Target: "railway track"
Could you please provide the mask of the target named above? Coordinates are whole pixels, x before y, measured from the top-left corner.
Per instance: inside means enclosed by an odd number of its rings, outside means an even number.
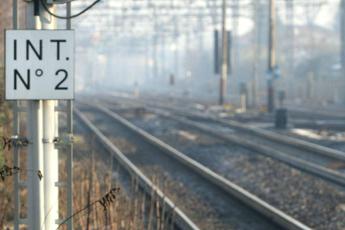
[[[83,107],[83,115],[80,111],[76,111],[77,115],[81,118],[103,143],[111,147],[110,150],[120,153],[120,150],[115,147],[109,138],[123,138],[130,141],[130,147],[138,150],[122,156],[122,161],[126,163],[132,162],[133,166],[143,170],[149,177],[154,175],[146,168],[155,166],[159,168],[158,172],[162,175],[168,175],[168,181],[171,179],[186,188],[184,195],[175,197],[175,204],[181,208],[196,223],[201,223],[209,229],[213,227],[220,229],[298,229],[308,229],[308,227],[268,204],[242,188],[220,176],[204,166],[156,138],[105,108],[99,107]],[[207,211],[198,210],[198,204],[194,207],[185,200],[192,197],[196,198],[196,202],[207,203],[207,207],[211,207],[214,221],[209,225],[204,223],[211,213]],[[173,186],[169,190],[178,191],[182,188]]]
[[[303,108],[299,108],[295,106],[288,106],[288,108],[290,112],[294,117],[301,118],[306,118],[312,119],[333,120],[344,121],[345,117],[345,113],[344,110],[328,110],[324,109],[324,110],[316,108],[308,108],[310,109]]]
[[[90,121],[90,120],[77,109],[75,109],[74,112],[81,123],[83,123],[97,138],[97,139],[103,146],[119,163],[131,176],[132,178],[136,178],[140,187],[149,198],[153,199],[152,195],[158,197],[159,203],[163,204],[165,208],[163,211],[167,217],[173,218],[174,223],[169,224],[174,226],[174,229],[178,229],[199,230],[199,227],[182,212],[170,199],[166,197],[162,191],[131,162],[107,137],[94,125]],[[151,192],[154,191],[154,194]]]
[[[242,146],[248,149],[253,150],[270,157],[278,160],[294,167],[312,174],[331,182],[344,186],[345,184],[344,163],[339,164],[339,160],[332,157],[324,156],[315,157],[315,153],[311,152],[303,151],[294,147],[268,140],[261,136],[253,135],[252,133],[242,132],[238,132],[233,133],[229,130],[224,131],[224,126],[223,131],[219,132],[219,126],[215,132],[215,124],[207,125],[187,119],[165,113],[161,111],[152,111],[160,115],[165,116],[189,126],[196,128],[211,135],[232,143]]]
[[[292,125],[297,128],[318,129],[327,129],[340,131],[344,131],[345,126],[344,117],[345,119],[344,111],[321,111],[317,109],[313,110],[309,109],[305,109],[288,106],[289,122]],[[153,101],[157,104],[166,104],[167,102],[175,108],[179,107],[184,109],[182,110],[195,110],[195,106],[201,102],[195,101],[188,101],[191,103],[186,103],[184,99],[180,98],[173,98],[161,97],[158,95],[148,95],[144,96],[141,94],[142,102],[146,101]],[[253,116],[244,116],[244,117],[240,115],[236,115],[231,119],[241,121],[252,121],[273,123],[274,119],[274,115],[270,114],[265,114],[267,115],[260,114]],[[119,98],[120,97],[124,99],[133,99],[132,95],[123,93],[122,94],[116,93],[112,93],[111,96]]]
[[[345,187],[345,153],[340,151],[315,144],[269,131],[244,125],[235,121],[222,119],[204,115],[194,112],[179,109],[160,104],[148,103],[140,102],[129,99],[126,103],[136,103],[135,105],[141,105],[146,110],[179,122],[221,139],[228,142],[236,144],[278,160],[331,182]]]

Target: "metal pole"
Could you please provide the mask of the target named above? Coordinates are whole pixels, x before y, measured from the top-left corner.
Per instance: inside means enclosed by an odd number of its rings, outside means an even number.
[[[157,77],[157,36],[154,31],[152,43],[153,49],[153,58],[152,56],[153,62],[153,78],[156,79]]]
[[[227,93],[227,72],[228,62],[227,57],[227,41],[226,20],[226,0],[223,0],[222,11],[222,61],[221,70],[220,87],[220,91],[219,104],[222,105],[224,104],[226,95]]]
[[[234,0],[233,2],[232,15],[232,46],[233,48],[231,72],[232,76],[232,81],[231,79],[232,85],[231,87],[232,93],[230,94],[235,95],[239,95],[239,61],[240,56],[239,53],[239,38],[238,34],[239,22],[239,0]]]
[[[28,139],[32,142],[28,149],[28,168],[30,169],[43,171],[43,159],[42,136],[42,102],[38,100],[28,102]],[[28,229],[32,230],[35,229],[42,229],[42,226],[44,226],[44,189],[43,184],[35,173],[33,171],[28,174]]]
[[[341,63],[341,67],[343,78],[345,75],[345,0],[341,0],[340,5],[340,39],[341,49],[340,53],[341,53],[340,57]],[[345,98],[343,98],[343,103],[345,103]]]
[[[178,46],[179,48],[178,44],[179,40],[178,42],[178,38],[179,37],[175,36],[175,43],[174,58],[174,65],[175,79],[177,79],[179,75],[179,64],[178,57],[179,59]]]
[[[179,33],[178,22],[176,17],[174,17],[174,40],[175,44],[174,57],[174,65],[175,79],[177,79],[179,75],[179,68],[178,55],[179,57],[178,50],[178,46],[179,48],[178,41],[179,43],[178,37]]]
[[[269,113],[273,112],[275,108],[274,93],[274,70],[276,66],[275,51],[275,45],[276,47],[275,40],[275,0],[270,0],[269,5],[269,43],[268,48],[269,46],[268,55],[268,59],[269,57],[268,64],[268,71],[270,75],[267,84],[267,97],[268,95],[267,104],[267,109]]]
[[[20,202],[19,187],[20,177],[18,173],[13,176],[14,182],[14,230],[19,230],[20,206]],[[20,130],[20,122],[18,108],[18,101],[14,101],[12,105],[13,105],[13,135],[18,136],[19,136]],[[18,29],[18,4],[17,0],[13,0],[12,13],[13,18],[12,19],[13,29]],[[20,155],[19,149],[15,147],[13,150],[13,164],[18,167],[20,167]]]
[[[199,16],[198,19],[199,26],[198,24],[199,30],[199,51],[202,56],[204,52],[204,42],[203,37],[204,27],[203,23],[202,16]]]
[[[258,43],[259,39],[258,40],[259,32],[258,24],[259,25],[258,21],[260,16],[259,13],[259,8],[261,3],[256,0],[253,3],[253,18],[254,22],[253,43],[254,48],[253,49],[253,54],[254,58],[253,63],[253,71],[252,88],[251,86],[252,92],[252,105],[255,109],[257,105],[257,92],[258,72],[258,61],[259,47]]]
[[[69,146],[69,152],[67,152],[67,160],[66,164],[67,168],[67,217],[72,216],[73,214],[73,143],[71,142]],[[72,136],[74,131],[73,128],[73,102],[72,100],[68,100],[67,105],[67,122],[68,134]],[[71,2],[67,2],[66,14],[67,12],[67,17],[71,16]],[[71,218],[67,223],[67,229],[69,230],[73,230],[73,218]],[[71,29],[72,25],[71,24],[71,19],[67,19],[66,27],[67,29]]]
[[[12,0],[12,19],[13,29],[18,29],[18,13],[17,15],[18,8],[18,4],[17,0]]]
[[[290,28],[288,31],[289,44],[288,51],[288,59],[287,57],[288,63],[287,68],[288,68],[286,72],[289,77],[290,78],[285,79],[287,90],[290,95],[295,95],[294,90],[295,86],[292,84],[287,84],[288,80],[292,80],[293,82],[298,82],[294,80],[294,0],[289,0],[287,1],[286,2],[286,9],[287,7],[286,14],[286,18],[287,22],[290,26]]]
[[[153,35],[152,42],[153,42],[152,46],[153,46],[153,78],[156,79],[158,74],[158,68],[157,70],[158,65],[157,57],[157,41],[158,37],[157,32],[158,26],[157,28],[157,23],[155,15],[156,15],[156,9],[154,6],[153,10],[154,20],[153,18],[154,22],[153,28],[154,26]]]
[[[149,42],[150,41],[146,40],[145,53],[145,73],[146,81],[148,81],[150,77],[149,70]]]
[[[189,79],[186,79],[188,77],[187,74],[190,70],[191,66],[191,62],[190,57],[191,59],[190,50],[190,33],[189,30],[186,34],[185,39],[185,52],[184,56],[185,60],[184,68],[184,72],[183,76],[187,81]]]
[[[55,223],[58,218],[58,188],[56,187],[56,183],[58,180],[58,151],[54,147],[53,141],[55,136],[55,126],[56,122],[55,109],[56,102],[52,100],[43,100],[43,139],[44,161],[44,177],[43,182],[44,180],[45,216],[45,221],[44,219],[46,229],[56,229],[57,227],[56,223]]]
[[[43,100],[43,137],[44,169],[43,173],[44,177],[43,179],[44,185],[44,217],[45,229],[56,229],[58,226],[55,221],[59,219],[59,207],[58,203],[59,199],[59,190],[56,184],[58,181],[58,152],[53,141],[58,130],[57,118],[55,110],[56,105],[58,101],[52,100]],[[40,18],[42,26],[42,29],[56,29],[56,23],[55,18],[51,16],[40,6]],[[50,11],[54,11],[54,5],[48,5]]]
[[[162,41],[161,50],[161,73],[163,78],[165,78],[165,52],[166,46],[165,41],[166,43],[164,34],[162,34],[161,41]]]
[[[42,136],[42,102],[39,100],[33,100],[28,102],[28,138],[31,143],[28,148],[28,169],[37,170],[43,171],[43,159]],[[43,184],[38,177],[34,171],[28,173],[28,177],[27,181],[28,185],[28,229],[32,230],[37,229],[41,229],[44,225],[44,190]],[[27,29],[40,29],[41,27],[39,17],[33,15],[34,9],[34,2],[28,2],[26,10],[27,10],[26,17]]]

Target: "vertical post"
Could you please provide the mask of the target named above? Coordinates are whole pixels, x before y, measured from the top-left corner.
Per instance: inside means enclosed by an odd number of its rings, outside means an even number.
[[[19,230],[20,207],[20,203],[19,186],[20,178],[19,174],[15,174],[13,177],[14,181],[13,180],[14,186],[14,230]],[[19,131],[20,126],[20,122],[18,108],[18,101],[14,101],[13,104],[13,131],[12,131],[14,136],[19,136],[20,130]],[[12,8],[12,19],[13,29],[18,29],[18,4],[17,0],[13,0],[12,3],[13,3]],[[18,167],[20,167],[20,154],[19,150],[16,146],[13,150],[13,164]]]
[[[214,32],[214,72],[216,75],[219,74],[219,69],[220,65],[219,58],[220,57],[219,54],[219,33],[217,29],[215,29]]]
[[[286,18],[287,24],[290,24],[290,28],[288,31],[288,39],[290,40],[288,50],[288,54],[287,61],[288,59],[287,71],[286,71],[289,77],[287,80],[285,77],[285,83],[288,92],[294,92],[295,85],[291,84],[290,80],[290,84],[287,84],[287,83],[289,79],[294,81],[292,82],[299,82],[294,80],[294,30],[294,17],[295,19],[294,12],[294,0],[289,0],[287,1],[286,2],[286,9],[287,7],[286,14]],[[295,93],[290,93],[291,95],[295,95]]]
[[[43,166],[43,159],[42,136],[42,102],[38,100],[28,102],[28,138],[32,144],[28,147],[28,168],[34,170],[39,170],[44,173]],[[42,229],[42,226],[44,226],[44,189],[43,184],[38,177],[34,171],[28,173],[28,229]]]
[[[227,56],[228,51],[227,50],[227,45],[228,41],[227,40],[226,21],[226,0],[223,0],[222,9],[222,57],[221,72],[220,85],[220,89],[219,104],[222,105],[224,104],[226,95],[227,93],[227,69],[228,65]]]
[[[232,70],[231,58],[232,48],[232,42],[233,44],[232,40],[233,34],[232,36],[232,31],[227,31],[227,48],[226,46],[227,50],[227,69],[228,67],[227,71],[228,77],[231,74]]]
[[[156,79],[157,77],[157,71],[158,73],[157,68],[157,35],[154,33],[156,33],[154,30],[153,39],[153,44],[152,42],[153,50],[153,59],[152,57],[153,61],[153,78]]]
[[[269,5],[269,41],[268,48],[269,46],[268,55],[268,68],[269,78],[267,84],[267,108],[268,112],[272,113],[273,112],[275,108],[274,87],[274,72],[276,65],[275,48],[276,44],[275,43],[275,0],[270,0]]]
[[[73,214],[73,143],[71,142],[69,146],[69,150],[67,153],[67,160],[66,164],[67,170],[66,168],[67,174],[67,217],[72,216]],[[74,131],[73,128],[73,104],[72,100],[68,100],[67,105],[67,123],[68,133],[71,137],[72,136]],[[71,2],[67,2],[66,14],[67,12],[67,17],[71,17]],[[69,230],[73,230],[73,218],[71,218],[67,223],[67,229]],[[71,19],[67,19],[66,27],[69,31],[72,27],[71,22]]]
[[[146,42],[145,51],[145,73],[146,81],[148,81],[150,77],[149,74],[150,76],[149,71],[149,41],[147,38]]]
[[[174,65],[175,77],[176,81],[179,75],[179,71],[178,52],[178,46],[179,48],[178,41],[179,43],[178,37],[179,33],[178,22],[176,17],[174,17],[174,40],[175,44],[174,55]]]
[[[258,70],[258,63],[259,44],[258,46],[259,40],[258,38],[259,34],[259,24],[258,20],[260,20],[259,10],[260,8],[259,4],[262,4],[256,0],[254,0],[253,5],[253,18],[254,22],[253,35],[253,54],[254,58],[253,63],[253,76],[251,88],[252,92],[252,102],[251,104],[255,109],[257,105],[257,88]]]
[[[203,35],[204,29],[204,25],[201,14],[198,18],[198,24],[199,22],[198,28],[199,26],[198,30],[199,28],[199,51],[202,56],[204,52],[204,42]]]
[[[20,187],[19,189],[20,176],[19,174],[15,174],[14,176],[13,174],[14,184],[14,230],[19,230],[20,209]],[[13,135],[18,136],[19,136],[20,130],[19,131],[20,123],[18,108],[18,102],[16,101],[14,102],[13,103]],[[13,150],[13,165],[20,167],[20,152],[19,150],[16,146]]]
[[[55,223],[59,218],[59,207],[58,203],[59,197],[59,190],[56,184],[58,181],[58,152],[53,141],[58,130],[57,118],[55,110],[56,105],[58,101],[52,100],[43,100],[42,105],[43,103],[43,149],[44,169],[43,173],[44,191],[44,219],[45,229],[55,229],[59,226]],[[56,29],[56,23],[55,18],[51,16],[45,11],[40,4],[40,13],[41,29]],[[54,5],[46,5],[49,7],[50,11],[54,11]]]
[[[43,159],[42,136],[42,102],[39,100],[33,100],[28,102],[28,138],[31,143],[28,148],[28,169],[37,170],[43,171]],[[44,222],[44,190],[43,184],[35,173],[33,172],[28,173],[28,177],[27,181],[28,187],[28,229],[42,229]],[[38,4],[38,0],[33,2],[27,2],[26,25],[27,29],[40,29],[41,25],[40,26],[39,16],[34,16],[34,4]]]
[[[175,75],[175,79],[177,79],[178,78],[180,73],[179,72],[179,54],[178,50],[179,50],[178,46],[179,48],[178,41],[179,43],[178,36],[175,36],[175,43],[174,58],[174,65]]]
[[[58,152],[54,146],[53,140],[55,136],[55,126],[56,122],[55,109],[56,102],[53,100],[43,100],[43,140],[44,162],[44,180],[44,195],[45,217],[45,229],[56,229],[57,227],[56,223],[55,223],[58,218],[58,188],[56,187],[56,183],[58,180]]]
[[[19,189],[20,191],[19,185],[20,177],[18,173],[13,176],[14,180],[14,210],[15,208],[14,217],[14,228],[15,230],[19,230],[20,207],[20,200]],[[19,117],[18,109],[18,105],[17,101],[13,103],[13,135],[18,135],[19,137],[19,128],[20,124]],[[14,157],[13,160],[15,166],[20,167],[20,155],[19,149],[15,147],[13,150]]]
[[[239,67],[239,57],[240,59],[239,50],[239,40],[238,31],[239,25],[239,0],[235,0],[233,1],[232,14],[232,48],[233,46],[232,62],[233,62],[231,70],[232,74],[232,84],[231,88],[233,96],[234,95],[239,95]]]
[[[186,80],[188,76],[187,75],[190,70],[191,66],[191,62],[190,57],[191,59],[190,52],[190,33],[191,32],[187,31],[185,39],[185,52],[184,57],[185,61],[184,70],[185,68],[184,73],[183,75]]]
[[[341,53],[340,57],[341,63],[341,67],[343,78],[345,75],[345,0],[341,0],[340,5],[340,35]],[[345,103],[345,95],[342,95],[343,99],[343,103]]]
[[[16,0],[12,0],[12,21],[13,29],[18,29],[18,13],[17,15],[18,7],[18,1]]]
[[[154,19],[153,41],[152,39],[153,45],[152,43],[153,47],[153,78],[156,79],[158,74],[158,68],[157,70],[158,65],[157,60],[157,41],[158,37],[157,32],[157,23],[155,15],[156,15],[156,9],[154,6],[153,11]]]
[[[165,42],[166,43],[164,34],[162,34],[161,37],[161,59],[160,57],[161,61],[161,71],[162,77],[166,78],[165,77],[165,52],[166,46]]]

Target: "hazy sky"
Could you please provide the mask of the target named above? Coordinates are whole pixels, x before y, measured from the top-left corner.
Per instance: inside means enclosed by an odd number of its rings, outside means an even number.
[[[315,14],[316,16],[314,19],[316,24],[327,28],[331,28],[338,10],[340,0],[327,0],[325,5],[321,7],[317,13]],[[295,22],[294,20],[295,25],[302,25],[307,23],[306,10],[305,8],[301,7],[296,7],[295,16]],[[253,22],[251,19],[247,18],[240,18],[239,34],[244,34],[251,30],[253,26]],[[283,6],[279,6],[278,4],[277,9],[278,13],[281,17],[281,21],[285,22],[285,7]],[[229,27],[231,27],[231,23],[229,23]]]

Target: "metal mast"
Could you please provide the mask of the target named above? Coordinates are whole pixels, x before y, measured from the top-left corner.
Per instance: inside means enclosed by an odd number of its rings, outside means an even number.
[[[268,60],[268,68],[269,78],[267,84],[267,109],[269,113],[273,112],[275,108],[274,87],[274,79],[276,64],[276,53],[275,28],[275,22],[276,18],[275,9],[275,0],[270,0],[269,3],[269,29]]]
[[[227,46],[227,41],[226,20],[226,0],[223,0],[222,9],[222,57],[221,72],[220,85],[220,89],[219,104],[222,105],[224,104],[227,92],[227,72],[228,62],[227,51],[228,47]]]

